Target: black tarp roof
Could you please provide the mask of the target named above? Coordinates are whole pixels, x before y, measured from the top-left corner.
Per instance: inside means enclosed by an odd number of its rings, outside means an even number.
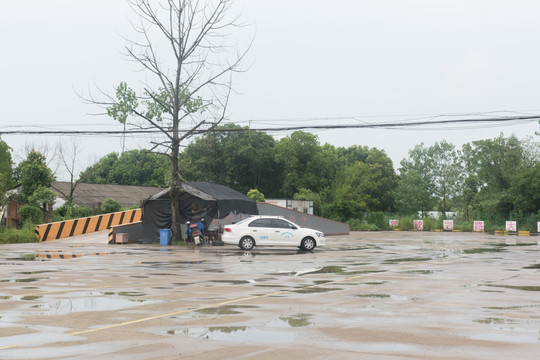
[[[204,222],[207,228],[213,219],[223,219],[232,213],[237,214],[242,214],[257,215],[258,211],[256,202],[247,196],[237,191],[224,186],[208,182],[191,182],[181,184],[182,192],[179,199],[179,204],[182,223],[189,221],[195,222],[205,218]],[[159,229],[170,229],[172,221],[170,202],[171,199],[169,190],[165,190],[145,200],[142,207],[143,215],[143,222],[144,242],[154,242],[159,239]]]

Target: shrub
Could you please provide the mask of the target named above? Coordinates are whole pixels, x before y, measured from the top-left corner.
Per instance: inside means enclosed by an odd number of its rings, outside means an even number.
[[[73,219],[84,217],[88,217],[92,215],[92,209],[88,207],[80,207],[80,206],[64,204],[55,211],[58,216],[55,220],[57,221]]]
[[[42,210],[38,207],[30,205],[23,205],[19,210],[19,215],[20,213],[21,217],[22,224],[38,224],[42,222]]]
[[[265,202],[265,197],[263,193],[262,193],[257,189],[252,189],[248,191],[247,196],[254,200],[256,202]]]
[[[101,211],[103,214],[108,213],[117,212],[121,210],[122,208],[121,204],[117,201],[111,198],[107,198],[102,205],[102,211]]]
[[[384,230],[389,228],[388,219],[386,215],[382,212],[372,212],[374,213],[370,213],[367,217],[367,223],[375,225],[378,229]]]
[[[368,224],[366,220],[356,219],[349,219],[347,222],[351,231],[374,231],[381,230],[374,224]]]

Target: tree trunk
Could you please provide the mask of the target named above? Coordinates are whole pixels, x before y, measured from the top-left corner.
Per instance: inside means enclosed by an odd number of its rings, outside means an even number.
[[[171,160],[171,188],[170,192],[171,196],[171,207],[172,223],[171,225],[172,239],[177,241],[182,240],[182,236],[180,222],[181,219],[179,202],[180,190],[180,185],[178,167],[179,146],[178,131],[174,131],[170,158]]]

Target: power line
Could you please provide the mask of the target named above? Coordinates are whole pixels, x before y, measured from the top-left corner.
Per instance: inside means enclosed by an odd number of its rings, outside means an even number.
[[[512,122],[523,123],[540,120],[540,115],[531,115],[529,116],[516,116],[463,119],[449,119],[435,120],[438,116],[431,117],[429,120],[415,121],[399,121],[377,122],[370,123],[366,122],[351,124],[315,125],[302,125],[252,128],[235,128],[231,129],[215,128],[210,131],[215,132],[220,132],[224,133],[231,132],[253,131],[268,132],[283,132],[307,130],[329,130],[352,129],[402,129],[421,126],[436,126],[452,124],[468,125],[465,127],[451,128],[448,130],[460,130],[467,129],[471,125],[486,127],[490,127]],[[143,135],[159,134],[163,133],[157,129],[140,129],[118,130],[22,130],[0,130],[0,135],[69,135],[102,136]],[[202,129],[193,131],[194,134],[200,134],[208,132],[208,130]],[[190,128],[185,130],[179,130],[179,133],[186,133],[192,130]],[[425,128],[421,129],[417,130],[426,130]]]

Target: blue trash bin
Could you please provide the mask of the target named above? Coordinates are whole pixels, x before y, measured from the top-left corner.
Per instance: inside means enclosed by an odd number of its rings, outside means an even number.
[[[171,230],[169,229],[160,229],[160,245],[170,245],[171,235]]]

